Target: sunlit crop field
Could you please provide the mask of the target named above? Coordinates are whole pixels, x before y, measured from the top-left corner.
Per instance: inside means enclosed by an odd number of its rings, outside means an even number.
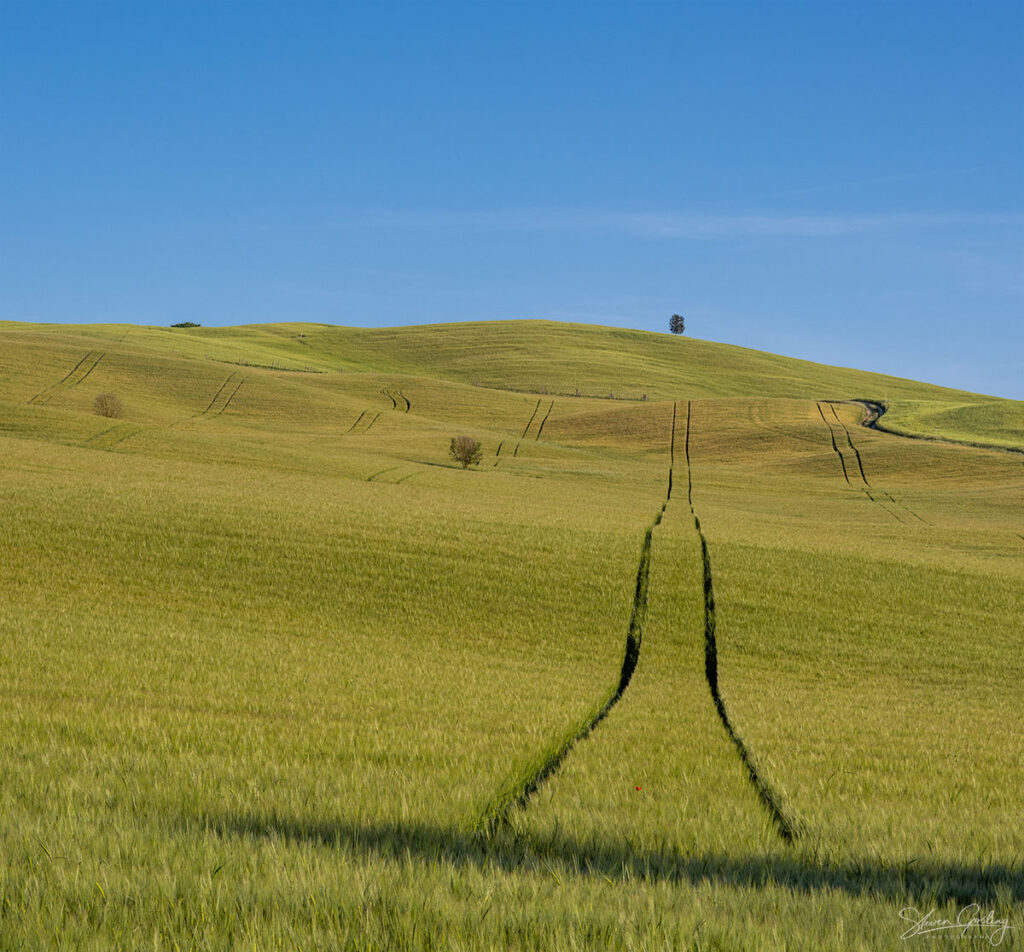
[[[1024,437],[1022,404],[665,335],[529,322],[365,331],[310,325],[191,330],[0,325],[0,949],[866,949],[932,947],[949,933],[907,936],[912,910],[954,920],[973,904],[1007,926],[975,925],[955,947],[1015,947],[1024,929],[1024,664]],[[468,472],[446,457],[450,438],[463,433],[482,442],[483,462]],[[864,399],[887,404],[881,424],[924,440],[866,428]],[[92,412],[97,394],[118,394],[125,414],[112,420]]]

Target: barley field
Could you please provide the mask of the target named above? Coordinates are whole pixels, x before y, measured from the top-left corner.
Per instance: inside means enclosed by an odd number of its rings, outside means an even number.
[[[0,324],[0,949],[133,950],[765,950],[1019,947],[1024,926],[1024,404],[670,335],[541,321],[364,330],[307,324],[191,329]],[[483,461],[467,472],[446,455],[452,436],[480,440]],[[95,398],[109,392],[124,404],[118,418],[95,413]],[[924,915],[950,928],[913,933]]]

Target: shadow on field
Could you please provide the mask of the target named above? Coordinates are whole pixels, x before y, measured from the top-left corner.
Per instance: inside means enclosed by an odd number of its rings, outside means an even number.
[[[1024,868],[1005,864],[963,865],[920,860],[890,865],[864,861],[828,862],[788,854],[735,856],[701,853],[687,854],[671,849],[648,851],[632,849],[628,844],[577,840],[565,836],[543,837],[505,832],[486,839],[457,829],[414,823],[370,823],[318,822],[272,815],[240,814],[195,818],[187,824],[227,837],[263,838],[316,844],[377,858],[410,858],[428,863],[442,862],[507,872],[552,871],[562,875],[616,879],[718,884],[740,888],[778,886],[800,893],[826,890],[920,904],[1024,902]]]

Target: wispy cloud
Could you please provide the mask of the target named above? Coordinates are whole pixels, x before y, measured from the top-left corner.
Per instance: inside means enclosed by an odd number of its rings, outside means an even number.
[[[584,210],[535,208],[461,212],[429,212],[385,211],[346,217],[342,224],[389,229],[414,229],[456,231],[588,232],[596,234],[614,234],[653,238],[696,240],[751,237],[835,237],[887,232],[938,230],[953,227],[1024,226],[1024,214],[922,213],[848,214],[800,214],[768,213],[712,215],[704,214],[588,211]]]

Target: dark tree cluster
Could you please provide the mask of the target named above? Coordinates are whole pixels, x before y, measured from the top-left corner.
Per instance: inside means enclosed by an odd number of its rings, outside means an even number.
[[[669,325],[671,333],[676,334],[683,334],[685,331],[685,320],[683,316],[678,314],[673,314],[670,320]]]

